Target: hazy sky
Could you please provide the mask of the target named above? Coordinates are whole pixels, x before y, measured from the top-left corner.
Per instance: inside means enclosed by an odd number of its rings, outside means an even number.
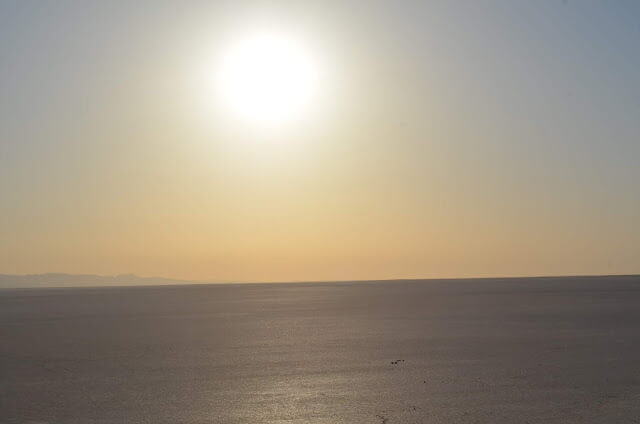
[[[640,273],[640,3],[633,1],[602,1],[296,2],[125,2],[9,1],[0,1],[0,273],[64,272],[109,274],[126,273],[206,280],[302,280],[617,273]],[[269,130],[232,119],[221,104],[214,86],[217,53],[242,34],[264,24],[304,42],[323,76],[315,97],[301,119]]]

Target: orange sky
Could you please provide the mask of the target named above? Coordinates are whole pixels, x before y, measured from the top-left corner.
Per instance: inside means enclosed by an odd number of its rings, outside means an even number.
[[[328,3],[305,8],[290,2],[268,7],[262,3],[195,5],[191,9],[156,3],[151,14],[142,7],[43,4],[46,14],[27,4],[0,13],[1,55],[10,59],[0,73],[3,91],[0,120],[0,273],[64,272],[106,274],[127,273],[215,281],[268,281],[634,273],[640,272],[640,182],[637,107],[633,95],[640,85],[629,37],[637,34],[637,26],[609,19],[592,5],[575,5],[574,15],[541,7],[526,4],[485,7],[416,2],[397,9],[390,5],[354,7]],[[211,88],[212,58],[234,35],[250,30],[257,20],[304,39],[325,73],[325,81],[303,119],[266,130],[230,119]],[[602,40],[598,29],[608,29],[611,39]]]

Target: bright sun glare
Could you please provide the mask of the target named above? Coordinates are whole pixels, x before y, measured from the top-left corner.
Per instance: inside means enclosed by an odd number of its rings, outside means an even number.
[[[226,103],[237,116],[256,123],[268,125],[278,125],[299,118],[309,104],[316,88],[316,68],[307,50],[296,38],[273,33],[261,33],[251,35],[231,45],[223,54],[218,81],[220,90]]]

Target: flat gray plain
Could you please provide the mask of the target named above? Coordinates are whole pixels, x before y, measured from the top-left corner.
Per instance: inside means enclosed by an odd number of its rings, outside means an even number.
[[[612,277],[323,283],[0,290],[0,423],[355,423],[640,423],[640,277]]]

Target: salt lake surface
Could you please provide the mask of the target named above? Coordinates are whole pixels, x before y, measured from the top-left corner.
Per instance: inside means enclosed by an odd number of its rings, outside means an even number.
[[[140,287],[0,290],[0,423],[173,423],[342,423],[347,424],[448,423],[640,423],[640,277],[600,277],[588,278],[505,279]]]

